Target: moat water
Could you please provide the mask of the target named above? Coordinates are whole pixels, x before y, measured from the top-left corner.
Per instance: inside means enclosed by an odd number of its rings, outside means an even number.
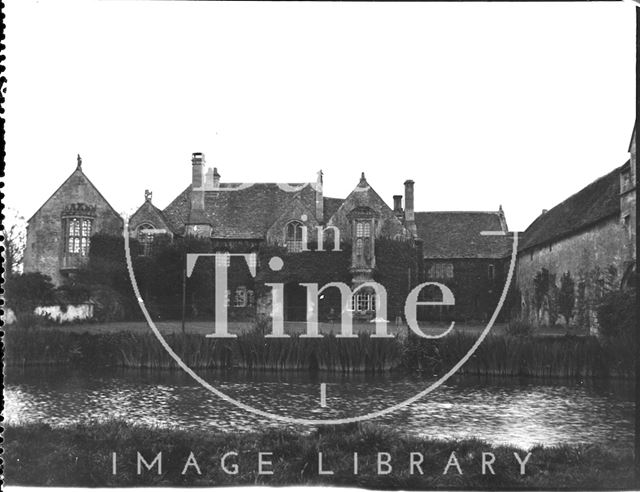
[[[407,407],[372,421],[412,434],[442,439],[478,438],[494,444],[505,443],[527,448],[537,445],[597,443],[628,448],[634,444],[634,383],[629,381],[548,381],[507,378],[481,378],[455,375],[435,391]],[[281,423],[242,410],[205,389],[181,371],[101,370],[91,372],[66,369],[9,367],[6,371],[4,416],[8,423],[45,422],[55,426],[88,420],[117,419],[165,427],[202,430],[255,431],[271,427],[292,427],[305,432],[309,427]],[[431,381],[420,376],[354,376],[344,377],[324,375],[229,372],[224,373],[201,371],[201,375],[216,388],[246,404],[269,412],[302,418],[317,419],[352,417],[388,407],[409,398],[427,387]],[[326,384],[326,407],[321,407],[320,384]]]

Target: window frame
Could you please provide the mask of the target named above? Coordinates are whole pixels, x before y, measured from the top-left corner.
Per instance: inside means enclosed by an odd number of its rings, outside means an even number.
[[[304,237],[303,232],[304,224],[298,220],[290,220],[285,226],[284,232],[285,242],[285,246],[289,253],[295,253],[303,251],[303,239]],[[294,233],[291,236],[290,232]]]
[[[88,217],[80,216],[69,216],[64,219],[65,245],[65,255],[76,255],[84,257],[89,255],[91,239],[93,232],[93,219]]]

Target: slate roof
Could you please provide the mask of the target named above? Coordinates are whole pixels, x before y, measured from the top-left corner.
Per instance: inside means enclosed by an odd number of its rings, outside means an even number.
[[[542,246],[574,234],[606,218],[619,213],[620,209],[619,195],[620,191],[620,181],[619,174],[623,166],[615,169],[608,174],[598,179],[536,219],[524,232],[519,245],[519,252],[538,246]]]
[[[429,259],[457,259],[480,258],[504,258],[509,254],[512,243],[511,236],[484,236],[479,233],[483,231],[506,231],[506,222],[504,230],[500,212],[469,212],[445,211],[443,212],[415,212],[415,219],[419,238],[423,240],[423,257]]]
[[[219,190],[205,190],[205,207],[203,220],[207,220],[213,227],[213,237],[233,239],[254,239],[265,238],[268,230],[297,196],[310,211],[315,211],[315,192],[311,184],[295,183],[288,184],[296,191],[285,191],[277,183],[255,183],[243,189],[240,183],[221,183]],[[165,208],[164,214],[175,233],[183,234],[185,227],[190,218],[191,203],[190,198],[191,186],[189,186]],[[330,206],[334,206],[333,199],[329,199]]]
[[[133,213],[129,219],[130,223],[135,221],[138,215],[144,215],[149,214],[154,215],[162,221],[162,223],[154,224],[157,227],[163,228],[165,225],[172,229],[167,218],[162,210],[157,207],[149,200],[145,200],[141,206]],[[150,222],[156,222],[151,220]]]
[[[324,205],[324,218],[327,222],[335,213],[337,211],[344,201],[344,199],[324,197],[323,199]]]

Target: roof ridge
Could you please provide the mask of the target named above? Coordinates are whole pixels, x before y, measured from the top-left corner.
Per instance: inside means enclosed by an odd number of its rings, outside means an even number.
[[[595,179],[562,201],[558,203],[548,210],[543,214],[538,215],[532,222],[525,230],[524,233],[532,226],[541,218],[546,216],[554,210],[558,208],[575,197],[589,188],[593,186],[603,180],[610,177],[614,173],[619,172],[625,166],[627,162],[624,163],[624,164],[615,168],[609,172]]]
[[[471,210],[467,211],[445,210],[438,210],[434,211],[417,211],[414,213],[469,213],[473,213],[494,214],[500,214],[500,211],[493,211]]]

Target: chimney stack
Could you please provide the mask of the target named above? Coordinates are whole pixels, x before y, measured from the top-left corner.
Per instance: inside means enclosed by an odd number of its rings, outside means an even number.
[[[320,224],[324,224],[324,212],[323,189],[323,173],[321,169],[317,174],[317,178],[315,186],[316,217],[316,219]]]
[[[394,195],[393,198],[394,207],[394,211],[401,211],[402,209],[402,195]]]
[[[212,168],[208,168],[205,177],[205,190],[209,190],[213,189],[214,185],[213,183],[214,179],[213,174],[214,172]]]
[[[403,217],[402,202],[402,195],[394,195],[393,198],[393,208],[394,214],[397,218],[401,219]]]
[[[417,235],[417,228],[415,223],[414,204],[414,180],[408,180],[404,182],[405,190],[405,225],[413,235],[415,238]]]
[[[191,204],[191,210],[204,210],[204,166],[205,162],[204,153],[197,152],[192,154],[192,181]]]
[[[216,189],[220,187],[220,177],[221,177],[216,167],[214,167],[213,170],[213,187]]]

